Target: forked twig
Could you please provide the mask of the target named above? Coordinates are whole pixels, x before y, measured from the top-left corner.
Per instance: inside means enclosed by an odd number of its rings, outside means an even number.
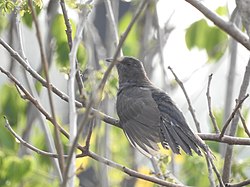
[[[191,104],[191,102],[188,95],[182,82],[177,76],[171,67],[169,66],[168,68],[172,73],[174,76],[177,83],[178,83],[182,90],[185,96],[188,103],[189,109],[190,112],[195,123],[198,134],[199,133],[201,132],[200,125],[196,117],[195,112]]]
[[[231,114],[223,127],[222,131],[221,129],[220,139],[224,136],[225,132],[231,121],[234,117],[238,110],[241,108],[242,104],[249,95],[248,93],[246,96],[242,98],[238,103],[237,101],[235,108]]]

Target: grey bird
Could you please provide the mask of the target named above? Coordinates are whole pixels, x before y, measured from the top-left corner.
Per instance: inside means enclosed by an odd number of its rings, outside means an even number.
[[[196,135],[192,131],[189,127],[181,111],[177,107],[170,97],[162,90],[154,86],[147,76],[144,68],[142,62],[135,58],[125,56],[117,59],[116,66],[118,71],[119,81],[119,89],[117,95],[117,104],[116,102],[117,111],[120,121],[120,125],[132,145],[145,155],[149,157],[156,155],[160,147],[156,144],[160,142],[162,146],[167,149],[170,147],[175,154],[180,154],[180,147],[187,155],[192,155],[192,150],[201,156],[201,152],[200,147],[206,153],[210,150],[205,143]],[[110,63],[113,59],[107,59]]]

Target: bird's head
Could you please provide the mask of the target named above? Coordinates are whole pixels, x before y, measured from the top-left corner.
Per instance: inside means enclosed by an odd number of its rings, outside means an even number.
[[[119,79],[119,84],[127,84],[129,83],[134,84],[138,84],[146,82],[144,81],[148,82],[149,81],[146,74],[145,70],[141,61],[133,57],[123,56],[125,57],[119,57],[116,62],[116,66],[118,71]],[[114,60],[112,59],[106,59],[106,61],[111,62]]]

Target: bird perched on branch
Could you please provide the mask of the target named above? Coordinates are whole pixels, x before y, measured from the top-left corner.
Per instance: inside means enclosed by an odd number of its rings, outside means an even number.
[[[146,156],[150,157],[156,154],[159,149],[157,143],[161,143],[162,146],[167,149],[171,148],[174,153],[180,154],[180,148],[182,148],[185,153],[192,155],[192,150],[201,156],[201,149],[208,153],[209,149],[203,141],[196,135],[192,131],[189,127],[181,111],[177,107],[169,96],[163,91],[153,85],[147,76],[145,70],[141,61],[132,57],[122,57],[117,59],[116,65],[119,77],[119,90],[117,96],[117,112],[120,119],[120,124],[131,144]],[[110,59],[106,60],[110,62],[114,60]]]

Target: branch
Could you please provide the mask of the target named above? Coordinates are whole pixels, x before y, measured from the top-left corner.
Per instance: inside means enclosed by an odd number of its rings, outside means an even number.
[[[225,21],[220,17],[216,14],[210,10],[199,1],[195,0],[184,0],[189,3],[202,13],[210,20],[221,29],[224,31],[240,43],[249,50],[250,50],[250,45],[249,38],[242,32],[231,22],[227,22]]]
[[[227,186],[228,187],[241,187],[246,186],[250,184],[250,179],[248,179],[239,183],[233,184],[228,183]]]
[[[225,132],[231,121],[234,117],[238,110],[241,108],[242,104],[249,95],[248,93],[246,96],[242,98],[238,103],[237,101],[235,108],[231,114],[223,127],[223,128],[219,137],[222,138],[224,136]]]
[[[67,38],[70,51],[71,51],[73,39],[72,41],[72,30],[71,25],[69,21],[69,19],[66,8],[65,3],[65,1],[64,0],[60,0],[60,3],[64,19],[64,20],[66,27],[66,34]],[[78,69],[78,63],[76,58],[75,62],[77,70],[76,75],[75,75],[79,91],[80,95],[83,96],[83,82],[81,78],[80,71]]]
[[[186,91],[184,86],[180,79],[179,79],[170,66],[168,68],[172,73],[174,76],[176,81],[179,85],[183,91],[184,94],[188,103],[189,109],[190,112],[192,116],[196,126],[196,128],[199,134],[201,132],[200,125],[195,115],[195,112],[191,104],[191,102]]]
[[[250,137],[250,133],[246,124],[246,122],[242,115],[240,111],[238,111],[239,115],[240,118],[243,125],[245,131],[248,136]]]
[[[225,135],[221,138],[220,139],[220,134],[204,133],[199,133],[197,134],[201,139],[205,140],[214,141],[224,143],[226,143],[230,145],[245,145],[250,146],[250,138],[242,138],[230,136]]]
[[[64,0],[60,0],[60,3],[63,15],[66,28],[66,34],[68,42],[69,47],[70,51],[72,47],[72,30],[71,25],[69,21],[69,19],[66,8],[65,3],[65,1]]]
[[[33,20],[35,24],[39,46],[42,64],[44,69],[46,79],[47,87],[48,94],[50,107],[52,115],[52,121],[54,122],[55,126],[55,143],[56,147],[59,157],[59,163],[61,171],[65,170],[64,169],[64,167],[63,148],[62,143],[60,139],[59,133],[59,129],[58,125],[56,121],[56,115],[55,113],[53,101],[51,88],[50,83],[49,71],[47,59],[45,53],[41,35],[40,30],[40,28],[37,20],[37,16],[34,9],[32,0],[28,0],[29,7],[30,7]]]
[[[207,157],[206,158],[208,169],[208,176],[210,183],[210,187],[216,187],[216,186],[214,178],[212,167],[211,163]]]
[[[54,153],[47,152],[39,149],[28,143],[24,140],[12,129],[6,116],[4,116],[5,122],[5,126],[10,132],[20,143],[28,148],[33,151],[39,154],[50,157],[57,158],[58,158],[58,155]]]
[[[113,10],[111,5],[111,1],[110,0],[106,0],[104,1],[108,17],[110,23],[111,23],[110,27],[111,25],[111,29],[110,30],[114,32],[112,33],[114,37],[115,42],[115,46],[117,46],[119,42],[119,37],[118,33],[117,26],[115,19]],[[123,56],[123,53],[121,49],[120,52],[119,56]]]
[[[77,129],[77,115],[75,105],[74,103],[75,99],[75,86],[74,88],[75,81],[75,77],[77,72],[75,64],[76,60],[77,50],[79,45],[81,41],[81,37],[86,20],[90,11],[90,10],[86,5],[81,11],[79,15],[80,20],[77,26],[77,30],[76,33],[69,56],[70,60],[70,75],[68,85],[70,99],[69,97],[69,108],[70,130],[70,147],[68,156],[67,163],[65,170],[64,170],[62,187],[66,186],[68,178],[68,175],[72,176],[69,181],[69,186],[74,186],[75,161],[75,155],[74,151],[77,146],[77,143],[79,138],[82,133],[82,131],[81,126],[83,126],[87,123],[84,120],[84,123]],[[88,114],[85,115],[88,117]]]
[[[213,74],[212,73],[209,77],[208,82],[207,91],[206,93],[208,105],[209,113],[209,115],[211,119],[212,123],[214,127],[215,132],[218,133],[220,132],[216,121],[214,116],[212,112],[211,101],[210,90],[210,86]]]

